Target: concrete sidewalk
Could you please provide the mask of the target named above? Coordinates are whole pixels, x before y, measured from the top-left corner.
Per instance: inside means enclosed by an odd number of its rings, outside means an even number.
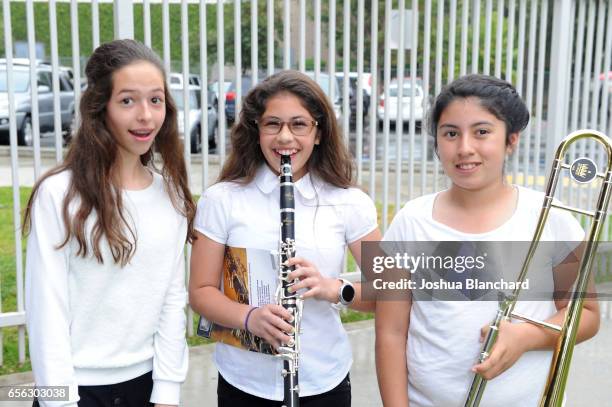
[[[567,389],[568,407],[607,407],[611,405],[612,395],[612,353],[610,347],[612,340],[612,302],[602,302],[602,322],[600,331],[595,338],[575,348],[571,371]],[[353,407],[370,407],[381,406],[376,377],[374,351],[374,321],[364,321],[346,325],[353,349],[354,363],[351,373]],[[188,378],[182,389],[182,405],[186,407],[216,406],[217,371],[211,360],[214,344],[190,348],[190,366]],[[0,385],[32,383],[31,373],[0,377]],[[0,406],[13,407],[30,407],[32,402],[0,402]]]

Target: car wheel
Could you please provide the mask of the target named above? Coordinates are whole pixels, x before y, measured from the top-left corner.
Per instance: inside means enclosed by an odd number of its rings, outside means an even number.
[[[191,135],[191,153],[199,153],[201,150],[201,144],[200,140],[201,140],[200,128],[199,126],[194,129],[194,130]]]
[[[21,128],[18,133],[18,145],[27,146],[33,146],[33,129],[31,119],[28,115],[24,120]]]
[[[210,134],[208,140],[208,144],[209,150],[212,150],[216,149],[217,145],[216,141],[217,127],[216,125],[213,127],[212,134]]]

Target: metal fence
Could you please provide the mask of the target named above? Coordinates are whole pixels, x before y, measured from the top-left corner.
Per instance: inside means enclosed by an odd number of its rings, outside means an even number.
[[[236,82],[236,111],[241,107],[243,71],[255,82],[280,69],[312,70],[315,80],[326,74],[333,77],[342,72],[340,90],[328,89],[330,98],[339,104],[343,132],[356,161],[358,182],[382,207],[381,229],[385,230],[392,215],[406,200],[447,187],[425,131],[417,127],[417,109],[426,109],[444,84],[466,73],[484,73],[503,78],[515,84],[533,114],[530,124],[522,134],[518,150],[507,160],[509,181],[541,189],[555,144],[566,134],[579,128],[592,128],[612,135],[611,105],[612,79],[612,0],[418,0],[406,1],[350,0],[152,1],[115,0],[112,4],[115,38],[134,37],[151,46],[159,28],[163,39],[160,51],[167,69],[176,68],[188,84],[190,73],[201,76],[202,100],[206,100],[206,86],[212,78],[222,85],[227,80]],[[29,152],[28,148],[17,148],[16,108],[13,96],[13,31],[11,26],[10,3],[24,3],[2,0],[7,96],[6,116],[10,125],[10,164],[12,169],[17,309],[0,313],[0,327],[19,327],[19,361],[25,360],[22,237],[20,228],[19,177],[19,156]],[[62,158],[62,127],[59,109],[59,56],[57,7],[62,1],[48,0],[48,17],[35,19],[35,0],[26,0],[28,55],[35,55],[35,25],[49,25],[54,107],[54,157],[58,163]],[[224,90],[219,88],[217,148],[213,155],[205,142],[199,155],[191,155],[190,143],[185,143],[185,156],[191,169],[191,185],[197,193],[206,188],[225,159],[228,146]],[[91,27],[93,47],[100,45],[100,5],[109,1],[89,1],[91,21],[79,21],[79,1],[69,1],[72,66],[75,84],[81,84],[82,60],[92,51],[80,49],[79,40],[83,27]],[[379,126],[380,95],[388,93],[396,81],[400,100],[406,83],[411,89],[422,88],[423,98],[411,91],[410,115],[381,109]],[[41,135],[38,126],[37,86],[31,86],[33,142],[33,169],[36,178],[41,175],[41,157],[47,150],[41,148]],[[573,204],[593,196],[593,189],[566,185],[562,193]],[[572,150],[570,159],[587,154],[601,163],[604,158],[587,141]],[[180,8],[180,45],[171,41],[171,13]],[[356,71],[354,124],[351,120],[349,75]],[[226,54],[226,25],[233,31],[233,54]],[[189,7],[199,7],[198,25],[189,20]],[[189,56],[194,37],[199,49],[199,62]],[[181,63],[172,60],[171,48],[180,46]],[[161,6],[161,21],[152,21],[152,8]],[[215,30],[206,29],[210,13],[216,14]],[[247,32],[256,40],[244,46],[242,39]],[[216,44],[216,59],[210,62],[210,44]],[[74,99],[78,107],[81,86],[75,86]],[[188,87],[184,87],[184,105],[189,109]],[[37,80],[33,63],[30,69],[30,82]],[[184,129],[190,129],[189,114],[184,114]],[[368,110],[364,111],[363,97],[371,98]],[[202,115],[202,129],[208,129],[206,113]],[[243,66],[243,57],[250,55],[251,65]],[[135,32],[136,21],[142,21],[142,32]],[[259,62],[265,52],[266,63]],[[610,239],[608,226],[605,238]]]

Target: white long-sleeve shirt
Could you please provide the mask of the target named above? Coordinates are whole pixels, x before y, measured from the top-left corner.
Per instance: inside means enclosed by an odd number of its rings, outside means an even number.
[[[63,200],[72,173],[65,171],[47,179],[41,184],[32,208],[32,225],[27,246],[26,287],[26,305],[30,352],[35,381],[38,386],[70,386],[69,402],[40,402],[44,406],[77,406],[79,385],[101,385],[118,383],[133,379],[152,370],[154,384],[150,402],[176,405],[179,401],[181,383],[185,380],[188,363],[188,351],[185,339],[186,323],[184,309],[187,300],[184,277],[184,248],[187,226],[186,219],[173,206],[160,175],[154,174],[153,184],[143,190],[123,191],[124,213],[136,232],[136,251],[130,262],[124,267],[114,263],[105,239],[99,244],[105,262],[101,265],[91,253],[85,258],[76,255],[78,247],[74,239],[61,249],[56,248],[65,238],[65,229],[62,217]],[[90,239],[94,220],[94,214],[86,221],[86,236]],[[70,209],[74,213],[74,203]]]

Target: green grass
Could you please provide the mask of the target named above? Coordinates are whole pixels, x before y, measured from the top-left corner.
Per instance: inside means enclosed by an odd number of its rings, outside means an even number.
[[[16,268],[14,235],[13,202],[12,188],[6,187],[0,188],[0,293],[2,300],[2,311],[5,312],[17,311],[16,298]],[[14,372],[27,371],[31,369],[30,363],[28,359],[25,364],[20,364],[18,360],[18,330],[15,326],[2,329],[3,340],[2,347],[4,362],[3,366],[0,366],[0,375]],[[20,192],[21,210],[23,210],[32,188],[22,188]],[[22,251],[24,257],[25,255],[25,239],[22,245]]]

